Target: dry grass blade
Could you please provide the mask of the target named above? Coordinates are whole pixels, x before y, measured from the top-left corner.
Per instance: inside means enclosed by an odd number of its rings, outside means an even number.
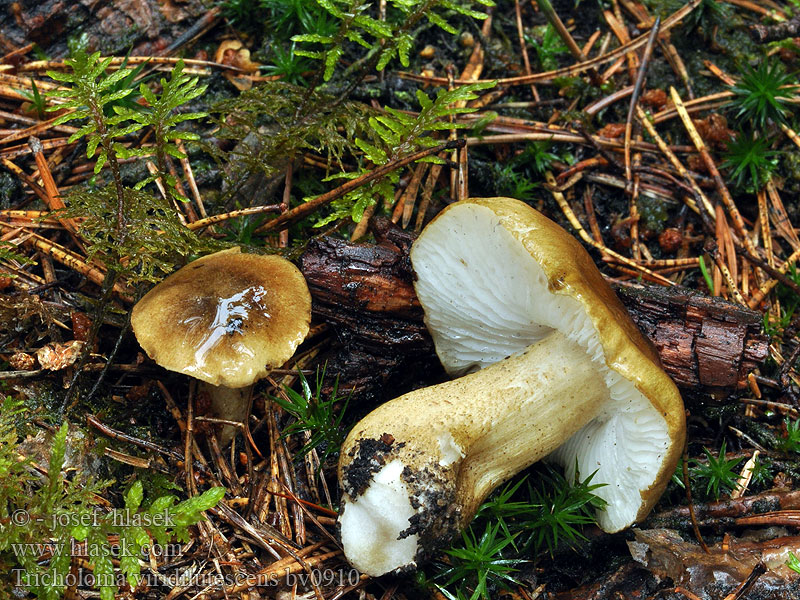
[[[772,211],[770,213],[773,217],[773,223],[777,232],[787,241],[794,250],[800,249],[800,241],[782,201],[774,182],[770,179],[765,187]]]
[[[62,246],[35,234],[31,233],[25,243],[33,246],[38,250],[51,257],[55,260],[78,272],[97,285],[102,285],[106,277],[106,271],[100,267],[88,264],[80,255]],[[122,282],[116,282],[113,287],[114,292],[124,301],[132,303],[133,299],[131,291]],[[0,222],[0,227],[6,226]]]
[[[701,203],[709,218],[715,217],[715,209],[702,190],[675,154],[658,133],[648,116],[644,112],[641,107],[637,107],[637,116],[640,122],[655,141],[661,151],[668,159],[673,166],[678,172],[689,184],[697,197],[701,199]],[[699,213],[700,210],[693,199],[689,199],[687,203],[694,211]]]
[[[274,212],[280,212],[281,205],[276,204],[274,205],[256,206],[232,211],[202,218],[186,224],[187,228],[191,230],[197,230],[230,220],[239,217]]]
[[[515,0],[515,14],[520,51],[523,59],[523,63],[526,75],[531,75],[532,73],[523,27],[521,4],[519,0]],[[531,92],[536,103],[540,100],[538,92],[535,85],[531,84]]]
[[[33,137],[28,141],[39,169],[40,177],[43,183],[46,194],[46,204],[51,211],[56,211],[66,208],[51,172],[47,161],[44,156],[41,142],[37,138]],[[84,251],[83,242],[78,234],[78,228],[74,219],[69,218],[59,219],[59,221],[68,231],[80,250]]]
[[[754,309],[758,307],[764,300],[769,293],[779,282],[778,278],[773,278],[764,283],[751,297],[747,303],[749,308]],[[800,257],[800,250],[795,250],[777,269],[778,273],[785,275],[791,267],[795,266]]]
[[[159,65],[159,70],[170,71],[179,61],[183,61],[187,66],[196,68],[186,71],[192,74],[203,75],[211,75],[211,68],[226,70],[237,72],[244,72],[241,68],[234,65],[218,63],[213,61],[172,57],[146,56],[129,56],[125,57],[112,57],[108,67],[119,67],[124,64],[131,66],[144,64]],[[62,61],[39,60],[27,62],[18,68],[18,72],[44,72],[48,70],[63,70],[67,68],[66,64]]]
[[[379,178],[389,172],[407,165],[427,156],[433,155],[443,150],[460,147],[465,144],[464,140],[458,140],[415,152],[410,155],[377,168],[355,179],[351,180],[331,191],[316,197],[301,205],[290,210],[259,228],[256,232],[260,233],[278,230],[292,222],[306,216],[326,204],[369,182]]]
[[[628,53],[636,50],[646,45],[649,34],[645,33],[639,36],[626,45],[610,52],[573,66],[528,76],[502,78],[495,80],[499,86],[516,85],[526,85],[542,82],[549,82],[559,78],[573,77],[597,67],[624,57]],[[702,0],[691,0],[687,4],[665,19],[661,25],[661,31],[667,31],[676,25],[700,4]],[[408,79],[443,85],[447,85],[448,79],[439,77],[425,78],[409,73],[403,73],[402,76]],[[460,85],[471,83],[468,81],[457,80],[453,83]]]
[[[588,244],[594,247],[621,263],[640,273],[645,277],[651,280],[667,286],[673,286],[675,283],[630,259],[598,243],[588,234],[580,223],[561,192],[555,190],[555,179],[550,172],[546,172],[545,176],[552,195],[570,223],[584,241]]]
[[[52,128],[52,124],[58,117],[53,118],[34,124],[27,128],[15,132],[0,139],[0,145],[10,144],[9,143],[39,135],[52,129],[62,133],[72,135],[77,129],[73,127],[64,125]]]
[[[729,191],[722,178],[702,138],[697,131],[678,93],[674,88],[670,88],[670,93],[676,109],[692,141],[700,154],[716,185],[721,198],[733,221],[734,228],[750,254],[755,254],[755,250],[741,215],[732,198]]]

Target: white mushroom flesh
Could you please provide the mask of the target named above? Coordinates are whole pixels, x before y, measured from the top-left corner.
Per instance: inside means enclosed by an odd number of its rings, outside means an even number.
[[[415,533],[401,538],[401,532],[409,528],[409,521],[417,512],[411,505],[411,492],[400,477],[405,466],[398,460],[394,460],[377,471],[368,487],[358,498],[343,505],[340,521],[342,544],[347,549],[349,562],[362,572],[383,574],[394,569],[399,565],[413,565],[418,551],[418,537]]]

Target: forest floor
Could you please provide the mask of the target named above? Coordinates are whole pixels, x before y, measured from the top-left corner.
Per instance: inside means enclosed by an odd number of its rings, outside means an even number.
[[[657,0],[459,1],[164,0],[45,2],[4,2],[0,18],[0,481],[0,597],[25,598],[437,598],[742,600],[800,598],[800,375],[797,370],[800,301],[800,145],[797,76],[800,59],[800,4],[795,0]],[[686,408],[687,442],[679,466],[655,510],[635,527],[610,535],[595,525],[592,481],[568,481],[554,467],[538,464],[517,475],[489,498],[465,532],[415,572],[374,578],[356,572],[343,557],[336,524],[341,494],[336,471],[339,447],[357,420],[382,402],[446,379],[423,320],[408,253],[420,231],[445,207],[466,197],[515,197],[544,213],[581,242],[678,385]],[[213,413],[208,387],[149,358],[130,326],[131,308],[157,281],[200,256],[236,246],[252,254],[279,254],[296,264],[309,284],[312,303],[311,329],[293,357],[249,389],[250,416],[244,423]],[[221,439],[226,427],[237,434],[230,446]]]

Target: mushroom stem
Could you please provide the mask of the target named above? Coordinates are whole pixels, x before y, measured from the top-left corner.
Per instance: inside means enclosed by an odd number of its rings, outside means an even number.
[[[214,416],[223,420],[245,423],[249,415],[249,408],[253,385],[238,388],[232,388],[224,386],[217,386],[201,381],[199,389],[208,394]],[[236,435],[237,426],[225,424],[220,426],[219,435],[218,434],[220,446],[224,448]]]
[[[344,490],[340,520],[343,549],[350,563],[363,572],[375,576],[412,566],[468,524],[484,499],[496,486],[559,447],[580,428],[600,414],[610,395],[601,371],[584,349],[561,333],[553,332],[521,353],[458,379],[412,392],[378,407],[354,427],[342,449],[338,473]]]

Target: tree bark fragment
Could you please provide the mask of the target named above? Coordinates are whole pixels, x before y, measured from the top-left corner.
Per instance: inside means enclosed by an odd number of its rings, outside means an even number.
[[[711,527],[720,532],[726,532],[731,527],[737,524],[737,520],[742,518],[775,511],[800,509],[800,490],[780,489],[735,499],[728,499],[707,503],[694,503],[694,508],[697,521],[700,527]],[[679,506],[650,515],[641,526],[647,528],[666,528],[691,530],[689,506]]]
[[[68,55],[67,40],[86,34],[89,49],[102,51],[104,55],[119,53],[134,56],[146,55],[159,56],[192,24],[209,11],[208,3],[197,0],[174,1],[140,0],[119,0],[112,2],[97,0],[42,0],[35,2],[4,2],[5,11],[0,11],[0,48],[6,53],[34,41],[52,60]]]
[[[401,231],[392,229],[382,222],[383,229],[375,229],[380,244],[354,244],[333,238],[323,238],[311,241],[301,260],[301,269],[307,280],[312,297],[312,310],[315,318],[329,323],[334,330],[339,343],[325,359],[330,372],[339,374],[339,390],[352,393],[351,404],[375,404],[401,394],[420,382],[444,378],[444,373],[436,357],[432,341],[423,322],[423,312],[413,288],[413,273],[408,256],[411,238]]]
[[[701,386],[710,391],[728,392],[747,386],[746,375],[762,364],[768,355],[768,337],[762,333],[762,319],[759,313],[720,299],[709,297],[681,288],[670,289],[657,286],[636,285],[632,286],[615,286],[615,290],[638,327],[655,346],[661,357],[663,366],[679,387],[689,390]]]

